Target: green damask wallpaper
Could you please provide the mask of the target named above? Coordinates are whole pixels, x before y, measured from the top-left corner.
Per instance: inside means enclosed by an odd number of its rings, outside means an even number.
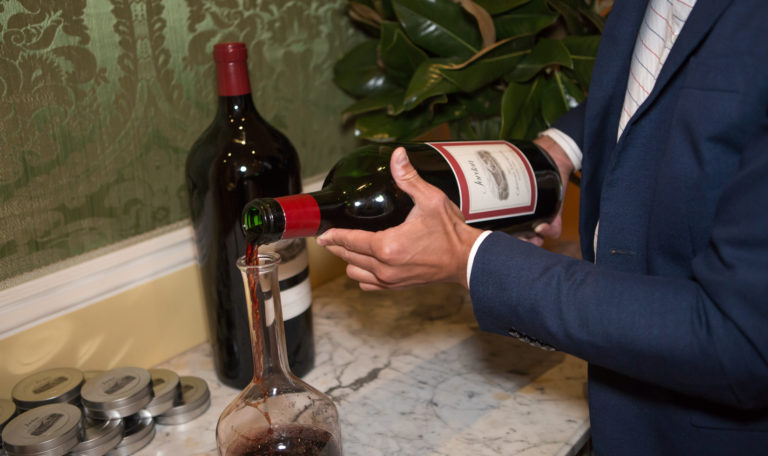
[[[354,141],[340,130],[339,114],[348,101],[332,83],[332,65],[352,44],[354,34],[343,11],[345,0],[0,0],[0,289],[29,272],[184,220],[188,213],[183,171],[188,149],[213,116],[216,105],[215,77],[211,54],[214,43],[222,41],[243,41],[248,45],[250,73],[255,102],[261,114],[290,138],[301,155],[304,177],[325,171]]]

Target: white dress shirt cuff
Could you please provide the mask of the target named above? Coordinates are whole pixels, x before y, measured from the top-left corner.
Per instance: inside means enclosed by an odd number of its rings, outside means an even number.
[[[469,254],[467,265],[467,287],[469,288],[470,281],[472,268],[475,256],[481,244],[486,237],[493,232],[489,230],[486,230],[477,238],[472,247]]]
[[[565,152],[568,157],[574,165],[574,171],[577,171],[581,169],[582,157],[582,151],[572,138],[560,130],[555,128],[550,128],[539,133],[540,136],[545,135],[549,137],[559,145]]]

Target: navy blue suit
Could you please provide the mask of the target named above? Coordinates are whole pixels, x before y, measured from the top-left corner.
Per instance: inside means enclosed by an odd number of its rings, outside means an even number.
[[[587,102],[564,116],[557,126],[574,138],[584,152],[580,210],[580,232],[584,261],[556,255],[498,232],[483,241],[473,263],[470,287],[476,318],[484,330],[532,339],[585,359],[589,364],[589,399],[593,442],[597,455],[768,455],[768,3],[764,0],[698,0],[679,36],[652,91],[617,142],[616,137],[634,43],[647,3],[637,0],[616,0],[603,34]],[[596,254],[591,241],[599,219],[599,234]]]

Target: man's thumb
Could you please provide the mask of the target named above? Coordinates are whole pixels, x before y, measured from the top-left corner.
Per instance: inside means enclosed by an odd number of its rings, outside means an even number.
[[[392,157],[389,165],[392,171],[392,176],[399,187],[407,191],[403,186],[408,187],[410,182],[421,180],[419,174],[408,159],[408,155],[405,151],[405,148],[401,146],[396,149],[392,153]]]
[[[399,147],[392,153],[390,165],[392,175],[398,187],[407,193],[413,198],[415,193],[429,184],[421,178],[416,170],[412,165],[409,160],[404,147]]]

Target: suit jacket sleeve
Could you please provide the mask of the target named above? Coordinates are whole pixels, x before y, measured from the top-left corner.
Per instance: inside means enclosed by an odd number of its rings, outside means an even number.
[[[584,118],[586,107],[586,102],[585,102],[567,112],[556,121],[552,126],[562,131],[572,138],[582,151],[584,151]]]
[[[683,393],[746,409],[768,406],[768,212],[764,207],[768,197],[768,124],[765,120],[742,154],[740,166],[720,197],[708,246],[692,259],[690,278],[674,278],[617,271],[549,252],[501,233],[493,233],[480,246],[473,264],[470,288],[475,314],[482,329],[501,334],[520,333],[622,374]]]

